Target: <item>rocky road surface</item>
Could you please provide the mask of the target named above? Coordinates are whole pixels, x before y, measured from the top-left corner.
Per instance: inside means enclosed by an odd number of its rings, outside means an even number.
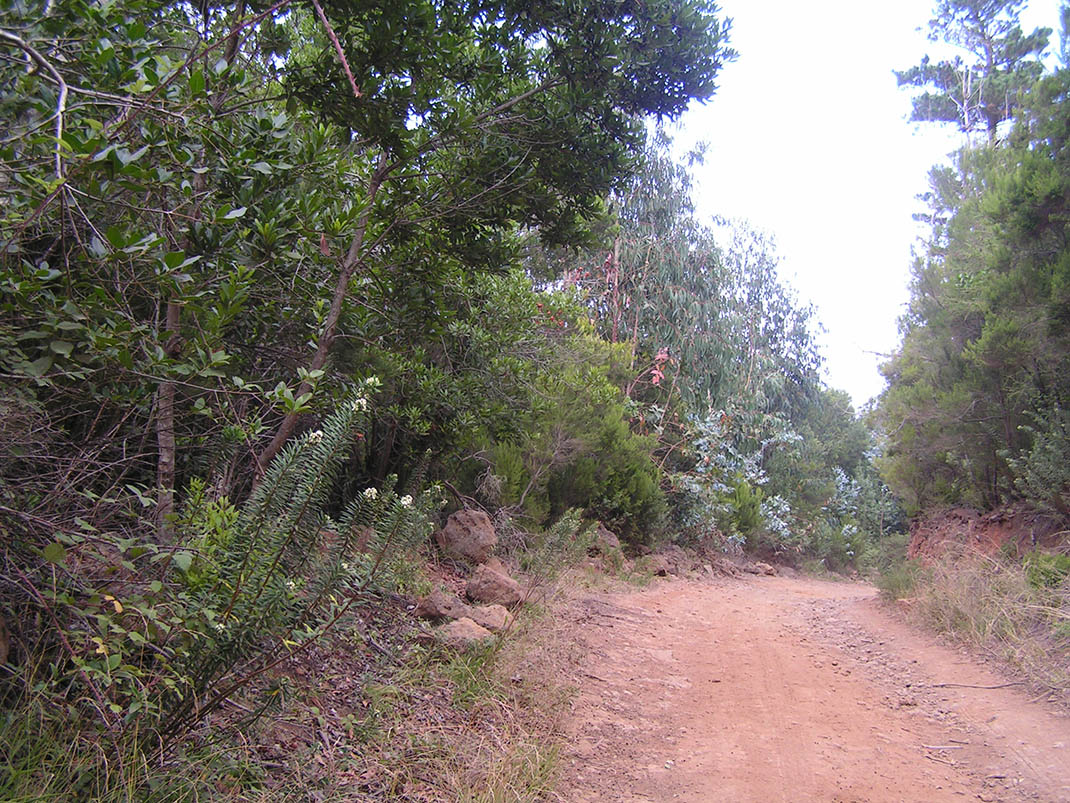
[[[572,711],[559,796],[570,803],[646,801],[742,802],[805,801],[906,801],[910,803],[953,801],[1070,801],[1070,721],[989,668],[905,624],[881,605],[870,585],[774,577],[744,579],[673,580],[636,593],[591,595],[577,600],[575,612],[587,656],[575,680],[579,692]]]

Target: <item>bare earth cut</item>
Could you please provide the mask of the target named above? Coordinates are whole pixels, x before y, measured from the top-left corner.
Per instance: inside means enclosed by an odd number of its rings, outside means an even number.
[[[744,581],[723,579],[672,581],[641,593],[593,595],[579,600],[576,611],[586,649],[564,755],[560,799],[582,803],[598,801],[911,801],[1070,801],[1070,718],[1044,706],[992,670],[904,624],[883,608],[868,585],[758,576]]]

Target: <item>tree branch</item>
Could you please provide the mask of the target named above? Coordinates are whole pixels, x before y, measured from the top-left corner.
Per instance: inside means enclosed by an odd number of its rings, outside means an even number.
[[[66,81],[54,66],[34,48],[17,35],[8,31],[0,29],[0,39],[4,39],[20,49],[51,76],[59,87],[59,92],[56,109],[53,115],[55,119],[55,173],[58,181],[63,181],[62,140],[64,125],[64,118],[69,90]]]

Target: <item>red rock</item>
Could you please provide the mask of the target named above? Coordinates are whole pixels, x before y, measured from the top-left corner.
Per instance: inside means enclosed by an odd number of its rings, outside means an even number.
[[[486,562],[490,557],[492,551],[497,544],[497,538],[493,524],[485,512],[465,509],[457,511],[450,515],[445,526],[435,533],[435,539],[441,549],[447,553],[455,555],[478,564]]]
[[[436,629],[436,638],[445,645],[457,649],[463,649],[493,638],[493,633],[478,624],[468,617],[462,617]]]
[[[446,619],[454,620],[471,615],[471,608],[455,595],[445,591],[437,590],[419,600],[414,612],[418,617],[430,619]]]
[[[513,619],[512,614],[504,607],[498,604],[470,606],[470,618],[479,625],[493,632],[500,632],[508,628]]]
[[[486,566],[479,566],[468,581],[466,589],[467,596],[473,600],[506,606],[518,605],[522,598],[521,589],[517,581]]]

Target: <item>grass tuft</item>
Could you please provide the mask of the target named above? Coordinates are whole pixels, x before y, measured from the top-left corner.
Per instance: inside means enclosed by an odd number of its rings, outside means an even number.
[[[1070,589],[1070,578],[1057,572],[1059,561],[1027,561],[1025,565],[1004,556],[992,557],[965,548],[957,554],[950,553],[924,568],[908,563],[890,567],[881,576],[878,584],[887,598],[910,600],[911,615],[936,631],[978,649],[1006,663],[1037,692],[1064,706],[1070,706]]]

